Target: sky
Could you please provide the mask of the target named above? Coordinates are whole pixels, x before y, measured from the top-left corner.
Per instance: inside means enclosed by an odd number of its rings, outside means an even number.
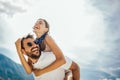
[[[70,55],[74,54],[70,51],[75,47],[82,50],[81,48],[94,48],[96,47],[96,50],[99,50],[100,46],[102,48],[101,42],[102,43],[104,39],[104,32],[105,28],[103,26],[103,17],[100,12],[93,7],[89,5],[83,0],[69,1],[69,4],[68,1],[59,1],[52,1],[42,0],[32,1],[32,2],[28,0],[22,1],[21,0],[15,1],[13,1],[6,0],[1,1],[1,21],[2,25],[1,30],[4,33],[0,35],[4,38],[1,38],[1,43],[2,41],[6,42],[1,46],[4,46],[13,51],[15,51],[15,48],[14,43],[18,38],[23,36],[29,33],[32,33],[32,28],[35,22],[38,18],[43,18],[47,20],[49,22],[50,26],[50,34],[60,46],[64,53],[64,51]],[[84,56],[81,51],[76,53],[77,55],[77,53]],[[90,55],[95,51],[91,49],[90,49],[91,53]],[[11,47],[7,47],[8,43],[12,46]],[[89,51],[85,53],[89,55]],[[8,38],[10,38],[9,43],[8,40],[7,42]],[[92,55],[90,59],[94,58],[92,57]],[[99,26],[97,25],[98,23],[99,25]],[[95,37],[94,38],[94,39],[91,38]],[[87,8],[90,7],[89,9]],[[97,42],[97,46],[96,44]]]
[[[120,20],[119,16],[120,10],[119,8],[120,2],[119,0],[58,0],[6,0],[0,0],[0,33],[1,31],[0,38],[0,51],[2,52],[3,47],[4,48],[8,50],[9,50],[9,54],[4,54],[9,57],[13,60],[18,63],[20,63],[20,61],[16,51],[15,45],[15,41],[19,38],[29,33],[33,34],[32,29],[33,26],[37,19],[42,18],[46,19],[50,25],[50,34],[61,49],[63,51],[64,55],[69,57],[78,63],[81,67],[82,68],[92,68],[108,73],[113,76],[117,77],[118,76],[115,72],[115,71],[120,70],[120,65],[119,67],[120,61],[119,62],[120,52],[119,48],[120,42],[120,29],[119,24]]]

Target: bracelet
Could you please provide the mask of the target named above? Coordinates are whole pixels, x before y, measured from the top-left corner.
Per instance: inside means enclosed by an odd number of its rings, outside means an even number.
[[[47,33],[43,34],[40,38],[38,38],[34,41],[36,45],[37,44],[41,44],[45,37],[46,37]]]

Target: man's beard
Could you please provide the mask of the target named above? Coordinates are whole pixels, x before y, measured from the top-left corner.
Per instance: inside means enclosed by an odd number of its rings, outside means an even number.
[[[40,56],[40,52],[39,55],[35,55],[33,54],[30,56],[28,57],[31,57],[33,59],[38,59]]]
[[[39,58],[41,54],[41,50],[40,49],[38,53],[40,54],[38,55],[33,54],[32,49],[31,52],[27,52],[27,54],[30,58],[34,59],[38,59]]]
[[[39,55],[32,54],[32,52],[26,54],[31,58],[34,59],[38,59],[40,57],[41,53],[41,51],[39,51]]]

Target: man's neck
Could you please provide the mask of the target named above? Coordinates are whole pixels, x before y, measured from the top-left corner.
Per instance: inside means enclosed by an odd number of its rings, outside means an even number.
[[[34,59],[29,57],[30,61],[31,60],[33,64],[37,62],[39,58],[38,59]]]

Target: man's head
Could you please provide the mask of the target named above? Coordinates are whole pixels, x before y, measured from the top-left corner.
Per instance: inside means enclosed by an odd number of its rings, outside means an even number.
[[[22,38],[21,43],[22,52],[27,55],[27,56],[32,58],[35,59],[39,58],[41,53],[39,45],[35,44],[33,35],[28,34],[27,36]]]

